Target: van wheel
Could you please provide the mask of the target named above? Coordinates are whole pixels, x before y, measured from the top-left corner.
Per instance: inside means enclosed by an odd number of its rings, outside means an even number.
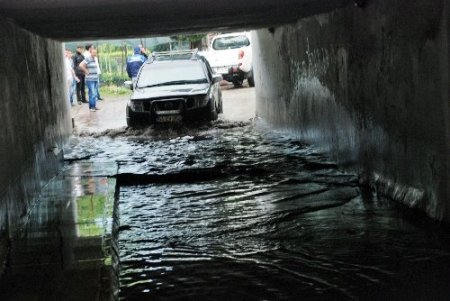
[[[250,87],[254,87],[255,85],[254,77],[253,75],[247,79],[248,83],[248,84]]]
[[[239,88],[242,87],[243,83],[243,80],[237,80],[233,81],[233,84],[235,88]]]

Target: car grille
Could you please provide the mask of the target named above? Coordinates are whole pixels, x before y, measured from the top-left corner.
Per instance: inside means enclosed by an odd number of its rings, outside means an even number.
[[[143,103],[144,107],[144,111],[151,111],[151,102],[145,102]]]
[[[176,110],[182,108],[182,100],[180,99],[176,99],[178,100],[159,100],[154,102],[154,106],[156,111]]]
[[[171,114],[169,115],[175,114],[179,114],[183,111],[185,102],[186,101],[182,98],[177,98],[173,99],[162,99],[154,100],[153,102],[149,103],[148,104],[148,110],[152,110],[158,115],[164,115]],[[147,107],[143,107],[145,108],[146,111]]]
[[[172,99],[167,99],[147,100],[142,102],[144,112],[149,112],[154,111],[152,112],[173,111],[179,111],[181,112],[183,110],[185,101],[184,98],[176,98]]]

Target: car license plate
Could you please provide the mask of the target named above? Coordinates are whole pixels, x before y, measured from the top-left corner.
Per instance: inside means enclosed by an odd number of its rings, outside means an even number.
[[[228,72],[228,68],[226,67],[220,67],[216,68],[216,73],[223,74],[227,74]]]
[[[156,118],[156,122],[162,122],[160,123],[167,122],[181,122],[182,120],[182,116],[178,115],[168,115],[166,116],[157,116]]]

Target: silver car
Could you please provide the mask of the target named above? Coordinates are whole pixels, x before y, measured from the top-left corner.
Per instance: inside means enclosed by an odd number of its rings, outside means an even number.
[[[134,83],[127,82],[133,88],[133,93],[127,105],[126,114],[128,127],[135,127],[147,124],[169,122],[177,122],[201,119],[215,120],[222,111],[222,96],[220,86],[222,76],[214,73],[206,59],[195,52],[179,52],[154,53],[152,58],[142,66]]]

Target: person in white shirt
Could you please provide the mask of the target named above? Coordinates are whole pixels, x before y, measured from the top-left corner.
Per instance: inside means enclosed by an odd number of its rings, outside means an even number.
[[[72,51],[70,49],[66,49],[64,55],[65,71],[66,83],[68,94],[68,99],[71,105],[73,106],[73,99],[75,92],[76,83],[80,81],[80,79],[76,76],[73,65]]]

